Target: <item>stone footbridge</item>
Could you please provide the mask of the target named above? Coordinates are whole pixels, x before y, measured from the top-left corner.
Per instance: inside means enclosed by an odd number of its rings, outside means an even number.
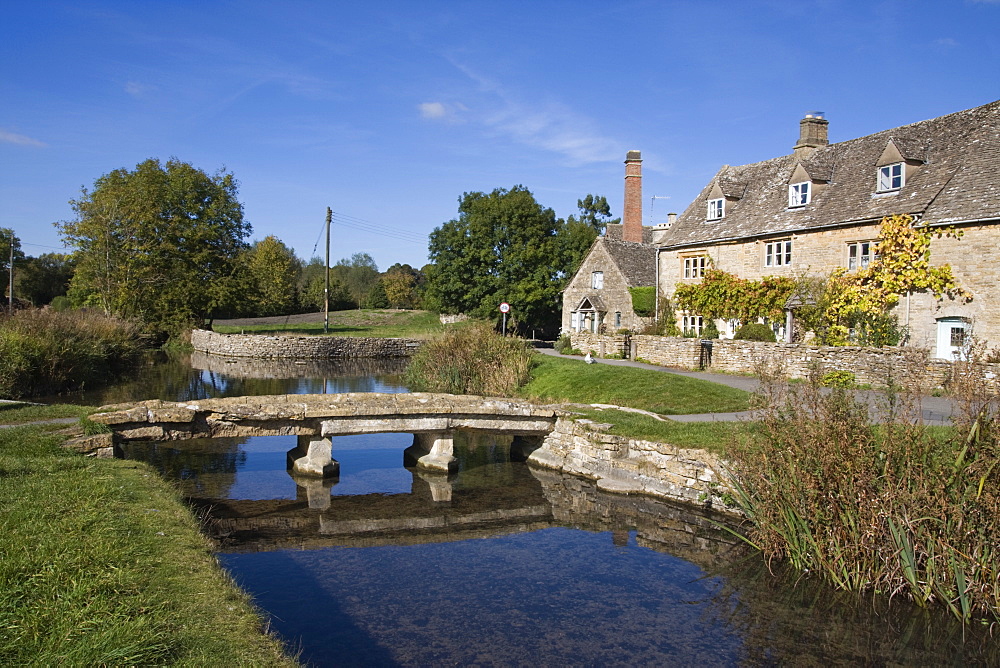
[[[517,400],[464,395],[420,393],[346,393],[341,394],[252,396],[208,399],[188,402],[145,401],[140,403],[105,406],[89,418],[110,428],[116,442],[132,440],[175,440],[197,438],[296,435],[299,443],[287,456],[292,473],[315,477],[331,477],[339,474],[339,465],[332,457],[332,436],[379,433],[414,433],[414,444],[406,452],[407,461],[425,470],[447,471],[455,469],[454,438],[456,430],[490,430],[518,436],[542,438],[553,431],[560,412],[557,408],[540,406]]]

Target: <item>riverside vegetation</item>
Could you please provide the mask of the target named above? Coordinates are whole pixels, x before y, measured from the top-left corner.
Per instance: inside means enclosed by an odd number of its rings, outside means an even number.
[[[135,366],[147,348],[137,325],[129,321],[81,310],[63,311],[29,309],[0,317],[0,398],[20,398],[60,392],[106,381]]]
[[[780,379],[780,369],[762,367],[763,399],[758,428],[742,431],[727,452],[736,482],[737,500],[752,524],[747,539],[770,559],[785,559],[801,571],[816,574],[840,588],[855,591],[875,591],[911,599],[919,605],[941,604],[962,620],[995,625],[1000,619],[1000,403],[985,379],[979,351],[970,361],[956,363],[950,390],[960,409],[952,428],[932,428],[920,423],[919,388],[890,384],[878,422],[873,425],[868,408],[841,386],[822,392],[819,374],[810,383],[790,385]]]

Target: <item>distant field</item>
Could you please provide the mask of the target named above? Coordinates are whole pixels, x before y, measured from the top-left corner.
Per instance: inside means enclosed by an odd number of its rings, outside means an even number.
[[[418,310],[375,309],[338,311],[329,313],[329,334],[337,336],[428,339],[444,330],[436,313]],[[324,333],[324,313],[308,313],[264,318],[250,318],[214,321],[213,328],[217,333],[276,333],[320,335]]]

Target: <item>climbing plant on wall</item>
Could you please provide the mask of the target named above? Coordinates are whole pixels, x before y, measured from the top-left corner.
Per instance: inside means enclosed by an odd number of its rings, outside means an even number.
[[[746,323],[761,318],[775,319],[783,317],[784,306],[795,287],[794,278],[767,276],[758,280],[742,279],[722,270],[711,268],[705,272],[703,280],[697,284],[677,286],[673,296],[678,307],[709,319],[737,319]]]
[[[906,293],[929,292],[937,298],[947,297],[967,302],[972,300],[972,294],[958,284],[949,265],[930,266],[930,245],[933,237],[960,237],[962,233],[951,228],[932,228],[927,225],[915,225],[912,217],[908,215],[885,216],[880,224],[877,254],[868,266],[850,273],[842,268],[835,270],[829,280],[827,291],[829,302],[823,318],[828,322],[827,343],[840,346],[848,342],[852,322],[858,321],[877,320],[897,305],[901,296]]]

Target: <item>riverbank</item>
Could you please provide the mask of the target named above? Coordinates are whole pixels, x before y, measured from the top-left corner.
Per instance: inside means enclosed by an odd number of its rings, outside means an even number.
[[[150,467],[133,461],[85,458],[60,448],[65,436],[51,433],[45,426],[22,426],[0,430],[0,629],[0,662],[4,665],[239,665],[292,666],[296,663],[285,656],[280,642],[262,631],[262,619],[250,600],[219,567],[208,540],[200,534],[197,521],[172,487]]]

